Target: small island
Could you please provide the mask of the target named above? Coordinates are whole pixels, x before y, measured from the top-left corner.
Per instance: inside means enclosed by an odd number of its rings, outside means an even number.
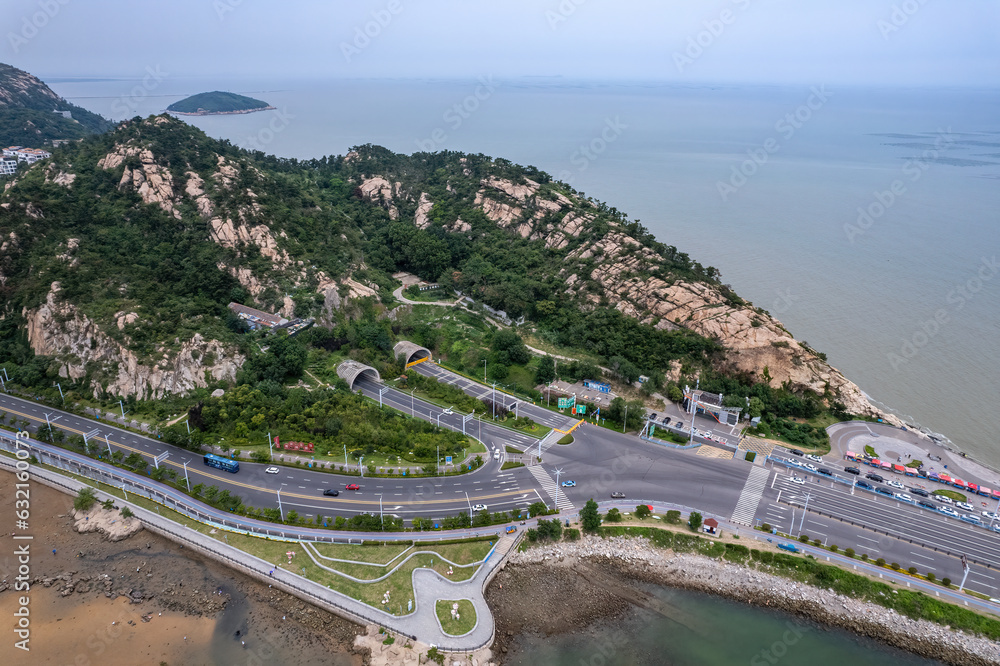
[[[166,111],[181,115],[210,115],[250,113],[258,111],[271,110],[275,108],[266,102],[249,97],[229,92],[215,91],[193,95],[168,106]]]

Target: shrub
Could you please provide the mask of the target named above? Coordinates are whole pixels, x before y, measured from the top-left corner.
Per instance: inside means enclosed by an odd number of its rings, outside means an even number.
[[[804,534],[800,535],[799,540],[802,543],[808,543],[809,539],[808,535]]]
[[[133,516],[134,515],[130,508],[126,506],[121,509],[120,513],[123,518],[129,518]]]
[[[611,508],[608,512],[605,517],[606,522],[620,523],[623,519],[621,512],[616,508]]]
[[[697,531],[701,527],[703,520],[702,515],[698,512],[692,511],[689,516],[688,524],[691,530]]]
[[[912,566],[908,568],[908,573],[911,575],[916,575],[918,571],[916,567]]]
[[[812,543],[813,543],[814,546],[818,547],[822,545],[822,542],[818,539],[814,539]]]
[[[93,488],[88,486],[80,489],[74,501],[74,509],[84,511],[89,510],[97,501],[96,493]]]
[[[580,536],[580,530],[576,528],[566,528],[563,533],[565,540],[570,541],[575,541],[579,540]]]
[[[532,542],[536,542],[538,538],[538,531],[534,528],[529,528],[526,532],[526,536],[528,540]]]
[[[895,562],[891,562],[890,567],[895,571],[899,571],[900,569],[900,565]]]
[[[761,526],[761,530],[765,532],[770,532],[772,528],[770,524],[766,523],[762,523]]]
[[[681,521],[681,515],[680,511],[676,510],[671,510],[666,513],[665,519],[668,523],[675,524],[679,524]]]
[[[839,549],[837,545],[833,544],[832,543],[829,547],[829,549],[830,551],[835,553],[838,552]]]
[[[865,553],[861,555],[861,558],[862,560],[867,562],[869,559],[869,555],[866,553]]]
[[[847,548],[845,551],[845,555],[848,557],[853,559],[855,556],[855,552],[853,548]]]
[[[935,582],[936,576],[933,572],[928,572],[926,575],[927,580],[931,582]]]
[[[881,567],[884,567],[886,563],[884,559],[880,557],[876,560],[876,564]]]
[[[946,577],[942,579],[941,583],[946,587],[950,587],[951,585],[951,579],[947,577]]]
[[[636,517],[640,518],[640,519],[648,517],[651,513],[651,512],[648,506],[649,505],[641,504],[636,506],[635,513]]]

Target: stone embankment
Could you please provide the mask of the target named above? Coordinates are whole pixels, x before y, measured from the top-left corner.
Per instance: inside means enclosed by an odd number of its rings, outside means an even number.
[[[616,569],[622,576],[644,582],[684,588],[725,596],[742,602],[769,607],[805,616],[817,622],[847,629],[896,647],[951,664],[975,665],[1000,664],[1000,643],[954,630],[925,620],[913,620],[884,607],[792,581],[754,568],[711,559],[702,555],[680,554],[655,548],[646,539],[619,537],[604,539],[589,537],[575,543],[562,543],[534,548],[512,555],[509,564],[564,568],[586,563]]]

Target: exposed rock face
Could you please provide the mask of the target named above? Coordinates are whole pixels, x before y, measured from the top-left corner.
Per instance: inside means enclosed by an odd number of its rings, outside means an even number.
[[[426,192],[421,194],[415,215],[415,225],[420,229],[425,229],[429,227],[431,223],[429,219],[428,215],[433,207],[433,203],[429,198]]]
[[[108,541],[121,541],[143,529],[141,521],[134,516],[124,518],[119,510],[107,510],[96,504],[89,510],[84,512],[78,510],[74,512],[74,528],[78,533],[99,532],[103,534]]]
[[[71,187],[76,178],[76,174],[72,173],[67,173],[58,169],[55,165],[50,163],[45,170],[45,182],[51,182],[68,188]]]
[[[174,193],[172,176],[168,169],[157,164],[151,151],[135,145],[119,145],[115,146],[114,150],[99,161],[97,165],[105,170],[115,169],[133,158],[138,158],[140,166],[133,168],[125,167],[118,187],[122,190],[132,187],[145,203],[158,205],[165,211],[180,219],[182,214],[174,208]]]
[[[380,204],[388,210],[391,219],[395,220],[398,219],[398,210],[392,202],[394,194],[392,185],[384,178],[380,176],[375,176],[364,180],[360,187],[362,196],[373,203]]]
[[[222,380],[233,381],[244,358],[228,350],[216,340],[205,340],[198,334],[181,344],[178,352],[164,353],[162,358],[153,364],[141,363],[136,355],[108,336],[91,320],[74,306],[58,300],[59,284],[54,282],[45,303],[36,309],[22,311],[27,323],[28,342],[36,354],[54,356],[63,364],[59,374],[77,379],[85,375],[89,365],[108,377],[104,388],[115,394],[152,398],[206,386],[206,373],[214,381]],[[119,313],[118,324],[120,329],[127,332],[129,325],[141,325],[135,313]],[[206,357],[214,359],[209,366],[202,363]],[[101,388],[95,385],[95,393]]]

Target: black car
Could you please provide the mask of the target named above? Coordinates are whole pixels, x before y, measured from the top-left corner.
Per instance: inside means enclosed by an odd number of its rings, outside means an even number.
[[[864,481],[858,480],[855,485],[859,488],[870,490],[872,490],[873,486]]]
[[[831,477],[833,476],[833,474],[831,470],[824,468],[820,468],[816,470],[819,474]]]
[[[875,490],[876,493],[885,495],[889,497],[894,497],[894,493],[890,490],[884,487],[876,487]]]
[[[871,473],[870,473],[866,475],[866,478],[877,482],[880,483],[884,481],[883,477],[877,474]]]
[[[908,490],[915,495],[923,497],[929,497],[928,491],[918,488],[912,488],[912,487]]]
[[[665,424],[669,424],[671,421],[671,417],[667,416],[666,415],[663,419],[662,423]]]
[[[804,455],[804,454],[801,450],[795,449],[791,449],[790,452],[793,455],[800,456],[800,457]]]
[[[855,467],[845,467],[844,471],[851,474],[856,475],[860,475],[860,469]]]
[[[934,510],[937,510],[937,506],[929,502],[923,501],[922,501],[917,504],[922,507]]]
[[[683,427],[684,423],[683,421],[678,421],[675,425],[675,427],[679,429]]]
[[[649,417],[649,419],[655,421],[658,415],[657,413],[652,413]]]
[[[339,490],[333,489],[327,489],[323,491],[324,496],[339,496]]]

